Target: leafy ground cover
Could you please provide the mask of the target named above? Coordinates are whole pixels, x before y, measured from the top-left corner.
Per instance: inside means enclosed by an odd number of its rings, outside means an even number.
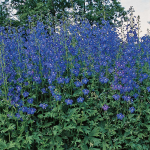
[[[75,25],[65,26],[65,23],[61,25],[60,35],[52,32],[50,37],[44,29],[42,22],[37,22],[37,26],[27,31],[26,41],[22,34],[24,34],[23,28],[19,28],[18,32],[9,29],[9,35],[0,28],[1,32],[0,39],[0,125],[0,148],[14,150],[20,149],[25,150],[56,150],[101,150],[115,150],[119,149],[126,150],[131,149],[142,150],[146,150],[150,149],[150,141],[149,137],[150,131],[150,107],[149,103],[150,97],[150,58],[150,37],[144,36],[140,43],[135,32],[130,30],[134,35],[133,37],[127,36],[127,43],[122,42],[118,37],[118,35],[108,22],[103,21],[104,26],[91,28],[88,22],[82,21],[81,25]],[[68,35],[67,28],[71,31],[72,35]]]

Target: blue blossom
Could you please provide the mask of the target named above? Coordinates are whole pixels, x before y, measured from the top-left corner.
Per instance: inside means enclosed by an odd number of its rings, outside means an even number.
[[[60,95],[54,95],[54,97],[56,100],[57,102],[59,100],[60,101],[62,96]]]
[[[77,86],[75,87],[78,87],[82,86],[82,83],[79,81],[77,81],[73,83]]]
[[[69,104],[72,105],[73,101],[74,100],[68,99],[65,100],[65,101],[67,104],[68,106]]]
[[[9,114],[6,115],[10,118],[11,118],[14,117]]]
[[[84,78],[83,80],[82,78],[82,83],[84,84],[88,84],[87,83],[89,80],[86,78]]]
[[[53,71],[51,73],[51,77],[54,78],[56,77],[57,73]]]
[[[34,114],[36,110],[35,108],[28,108],[27,114]]]
[[[28,96],[30,94],[28,92],[24,92],[23,94],[24,98]]]
[[[32,99],[28,99],[27,102],[31,104],[33,103],[33,99],[31,98]]]
[[[117,89],[120,90],[122,89],[122,85],[117,85]]]
[[[17,107],[21,107],[25,104],[24,103],[22,100],[19,102],[18,103],[19,106]]]
[[[41,88],[42,94],[47,93],[44,87],[42,90]]]
[[[79,73],[79,70],[77,69],[73,69],[72,73],[77,77]]]
[[[69,78],[65,78],[65,82],[66,84],[69,83],[70,79]]]
[[[48,79],[48,83],[51,84],[52,84],[53,79],[51,78],[53,77],[49,77]]]
[[[28,84],[28,82],[24,82],[24,85],[27,86]]]
[[[44,109],[46,109],[46,108],[48,105],[44,103],[45,104],[43,104],[38,105]]]
[[[119,100],[120,97],[121,96],[116,94],[112,96],[115,100]]]
[[[119,114],[117,114],[117,118],[122,120],[124,117],[125,116],[121,113]]]
[[[132,114],[135,110],[135,108],[134,107],[130,107],[129,109]]]
[[[89,90],[88,89],[84,89],[81,91],[85,94],[83,95],[87,95],[89,92]]]
[[[132,96],[136,99],[138,96],[138,94],[136,93]]]
[[[23,78],[19,78],[16,80],[20,83],[22,83],[24,79]]]
[[[131,98],[130,96],[122,96],[122,97],[124,100],[125,101],[129,102]]]
[[[77,99],[78,104],[80,101],[82,103],[84,100],[84,98],[80,97]]]
[[[150,87],[147,87],[148,92],[150,92]]]
[[[17,86],[16,88],[18,93],[19,92],[20,92],[22,88],[21,86]]]
[[[99,79],[101,83],[106,83],[110,80],[108,78],[104,77],[103,77]]]
[[[38,83],[42,82],[41,81],[39,76],[35,76],[34,78],[33,76],[34,81]]]
[[[54,90],[55,86],[50,86],[47,88],[51,91]]]
[[[104,111],[107,111],[108,108],[111,108],[105,104],[102,108]]]
[[[21,110],[23,112],[27,112],[28,110],[28,108],[26,107],[22,107],[18,110]]]
[[[28,17],[28,21],[31,22],[32,22],[32,19],[29,15]]]
[[[11,100],[11,105],[14,105],[15,103],[15,101]]]
[[[64,83],[64,78],[60,77],[58,78],[57,79],[58,83],[61,84],[59,83]]]
[[[17,101],[21,99],[19,98],[21,97],[18,96],[14,97],[14,101],[17,102]]]
[[[20,114],[18,113],[17,112],[15,116],[18,118],[20,118]]]

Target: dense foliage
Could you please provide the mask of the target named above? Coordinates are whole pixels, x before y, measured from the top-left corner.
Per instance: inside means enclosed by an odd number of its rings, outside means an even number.
[[[11,6],[10,8],[16,9],[17,11],[15,15],[17,15],[19,19],[20,20],[15,20],[11,19],[10,21],[11,21],[12,27],[24,26],[26,28],[25,24],[28,24],[28,16],[32,16],[36,15],[41,17],[44,24],[44,25],[48,25],[54,28],[54,32],[55,32],[55,28],[57,24],[60,19],[64,20],[69,17],[70,13],[71,14],[73,18],[79,17],[80,18],[85,17],[89,22],[91,26],[95,23],[97,23],[100,25],[102,25],[101,19],[103,18],[108,21],[112,25],[116,26],[121,26],[119,19],[122,18],[122,21],[127,21],[127,16],[128,11],[125,11],[118,0],[89,0],[85,1],[85,0],[37,0],[11,0],[10,4]],[[2,21],[6,22],[4,26],[9,25],[10,25],[10,23],[7,19],[7,22],[4,17],[3,19],[5,19]],[[36,21],[40,19],[38,17],[35,19],[31,21],[35,23],[36,23]],[[51,18],[50,19],[51,24],[47,23],[47,18]],[[66,9],[71,8],[74,10],[70,12]],[[5,0],[5,6],[6,4],[6,0]]]

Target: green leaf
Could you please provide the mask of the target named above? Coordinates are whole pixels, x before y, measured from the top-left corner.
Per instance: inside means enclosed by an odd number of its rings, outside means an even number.
[[[90,141],[90,137],[89,136],[85,136],[83,142],[86,144]]]
[[[57,131],[53,130],[54,137],[57,133]]]
[[[0,149],[6,149],[7,145],[6,147],[6,142],[4,140],[4,142],[0,140]]]
[[[15,127],[17,126],[14,124],[9,124],[8,130],[14,130],[14,126]]]
[[[76,97],[81,95],[82,93],[81,89],[77,90],[76,90],[73,95],[73,97]]]
[[[106,150],[106,144],[105,139],[102,143],[103,149],[104,150]]]
[[[47,123],[41,126],[44,128],[49,127],[54,123],[50,122],[48,123]]]
[[[148,129],[149,132],[150,130],[150,125],[143,124],[144,127],[145,125]]]
[[[91,140],[93,144],[94,142],[94,146],[99,146],[101,143],[101,139],[93,137],[90,137],[90,142]]]
[[[64,127],[63,129],[65,130],[76,129],[76,126],[70,124],[70,125]]]
[[[99,136],[100,130],[98,127],[96,127],[90,132],[89,136]]]
[[[90,116],[94,115],[99,111],[95,110],[87,109],[87,111],[86,111],[89,115]]]
[[[45,117],[41,114],[39,114],[38,117],[39,118],[41,119]]]
[[[26,143],[29,144],[27,143],[32,144],[33,137],[31,136],[26,136]]]
[[[7,149],[13,148],[17,146],[14,146],[17,144],[13,143],[12,142],[11,140],[10,143],[7,143]]]
[[[83,132],[82,127],[83,126],[77,126],[77,132]]]
[[[82,126],[83,129],[82,130],[87,134],[91,133],[90,132],[90,128],[87,126]]]

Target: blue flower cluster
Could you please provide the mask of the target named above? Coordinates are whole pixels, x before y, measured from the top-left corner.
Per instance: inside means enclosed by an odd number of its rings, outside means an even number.
[[[66,54],[65,48],[68,47],[68,57],[74,58],[73,69],[70,69],[71,74],[75,79],[74,85],[78,88],[83,87],[89,83],[88,76],[99,75],[99,82],[103,85],[111,83],[111,89],[120,93],[120,95],[116,94],[111,97],[118,101],[122,99],[127,102],[133,102],[132,96],[136,99],[141,91],[140,84],[148,81],[149,77],[148,73],[143,73],[143,69],[139,69],[137,74],[137,63],[143,67],[146,62],[150,65],[150,62],[148,58],[150,46],[146,42],[150,42],[150,38],[143,36],[140,48],[139,46],[134,44],[138,38],[137,36],[133,31],[134,37],[130,37],[128,32],[127,35],[127,44],[124,43],[120,45],[122,41],[118,37],[117,33],[112,30],[114,28],[109,23],[103,20],[105,24],[102,28],[98,27],[94,29],[89,29],[89,23],[83,21],[80,28],[78,28],[80,35],[71,27],[69,28],[76,37],[78,45],[75,47],[69,43],[73,42],[69,37],[63,47],[63,41],[55,34],[52,35],[58,40],[54,42],[52,37],[48,37],[43,28],[44,26],[42,22],[37,22],[36,32],[28,34],[27,43],[24,38],[19,36],[21,41],[20,47],[23,49],[20,55],[15,51],[17,43],[17,35],[15,32],[11,35],[14,39],[6,39],[6,37],[0,38],[0,44],[4,40],[5,46],[6,67],[4,70],[7,75],[7,81],[16,87],[9,87],[7,96],[11,99],[11,104],[18,108],[17,117],[20,117],[19,111],[25,112],[28,114],[34,114],[37,110],[31,107],[27,108],[24,103],[28,102],[30,107],[35,102],[34,98],[31,98],[34,90],[27,81],[27,77],[30,79],[31,83],[36,84],[41,88],[40,91],[45,95],[50,92],[57,102],[62,100],[61,94],[56,92],[55,82],[62,88],[64,85],[69,84],[71,79],[70,76],[63,77],[63,74],[67,71],[68,62],[65,58]],[[78,63],[83,61],[87,70],[81,74],[85,77],[81,81],[77,81],[77,78],[81,73],[82,66]],[[82,90],[84,95],[88,95],[90,92],[88,86]],[[3,85],[6,78],[0,74],[0,86]],[[72,105],[73,100],[68,98],[69,99],[64,100],[67,105]],[[42,109],[46,109],[48,105],[43,102],[39,105]],[[76,102],[81,103],[85,100],[82,97],[78,97]],[[16,80],[16,75],[18,75],[18,67],[21,71],[21,77]],[[61,30],[60,33],[62,35],[61,39],[65,39],[65,31]],[[122,56],[118,59],[118,50],[122,49]],[[117,114],[118,119],[123,119],[125,115],[121,114]],[[113,73],[114,80],[111,82],[108,76]],[[49,88],[47,89],[47,85],[40,87],[44,79]],[[105,112],[109,107],[105,104],[102,108]],[[133,106],[128,110],[132,113],[136,110]],[[150,92],[150,84],[145,89],[146,92]],[[129,95],[133,90],[137,92],[133,96]],[[84,48],[86,50],[81,51],[79,56],[79,49]],[[30,87],[33,91],[26,90],[26,87]],[[0,91],[0,96],[4,96],[3,92]],[[20,26],[20,36],[23,30]],[[142,57],[139,60],[139,56],[143,53]],[[0,32],[2,32],[4,28],[0,28]],[[2,66],[0,66],[0,72],[2,72]],[[137,76],[140,77],[137,83]],[[21,97],[25,98],[22,102]],[[93,34],[89,34],[90,30]],[[19,55],[22,61],[20,62]],[[39,44],[37,47],[37,40]],[[40,75],[42,74],[44,78]],[[31,18],[29,18],[30,22]],[[45,34],[41,33],[45,32]],[[38,65],[40,61],[40,65]]]

